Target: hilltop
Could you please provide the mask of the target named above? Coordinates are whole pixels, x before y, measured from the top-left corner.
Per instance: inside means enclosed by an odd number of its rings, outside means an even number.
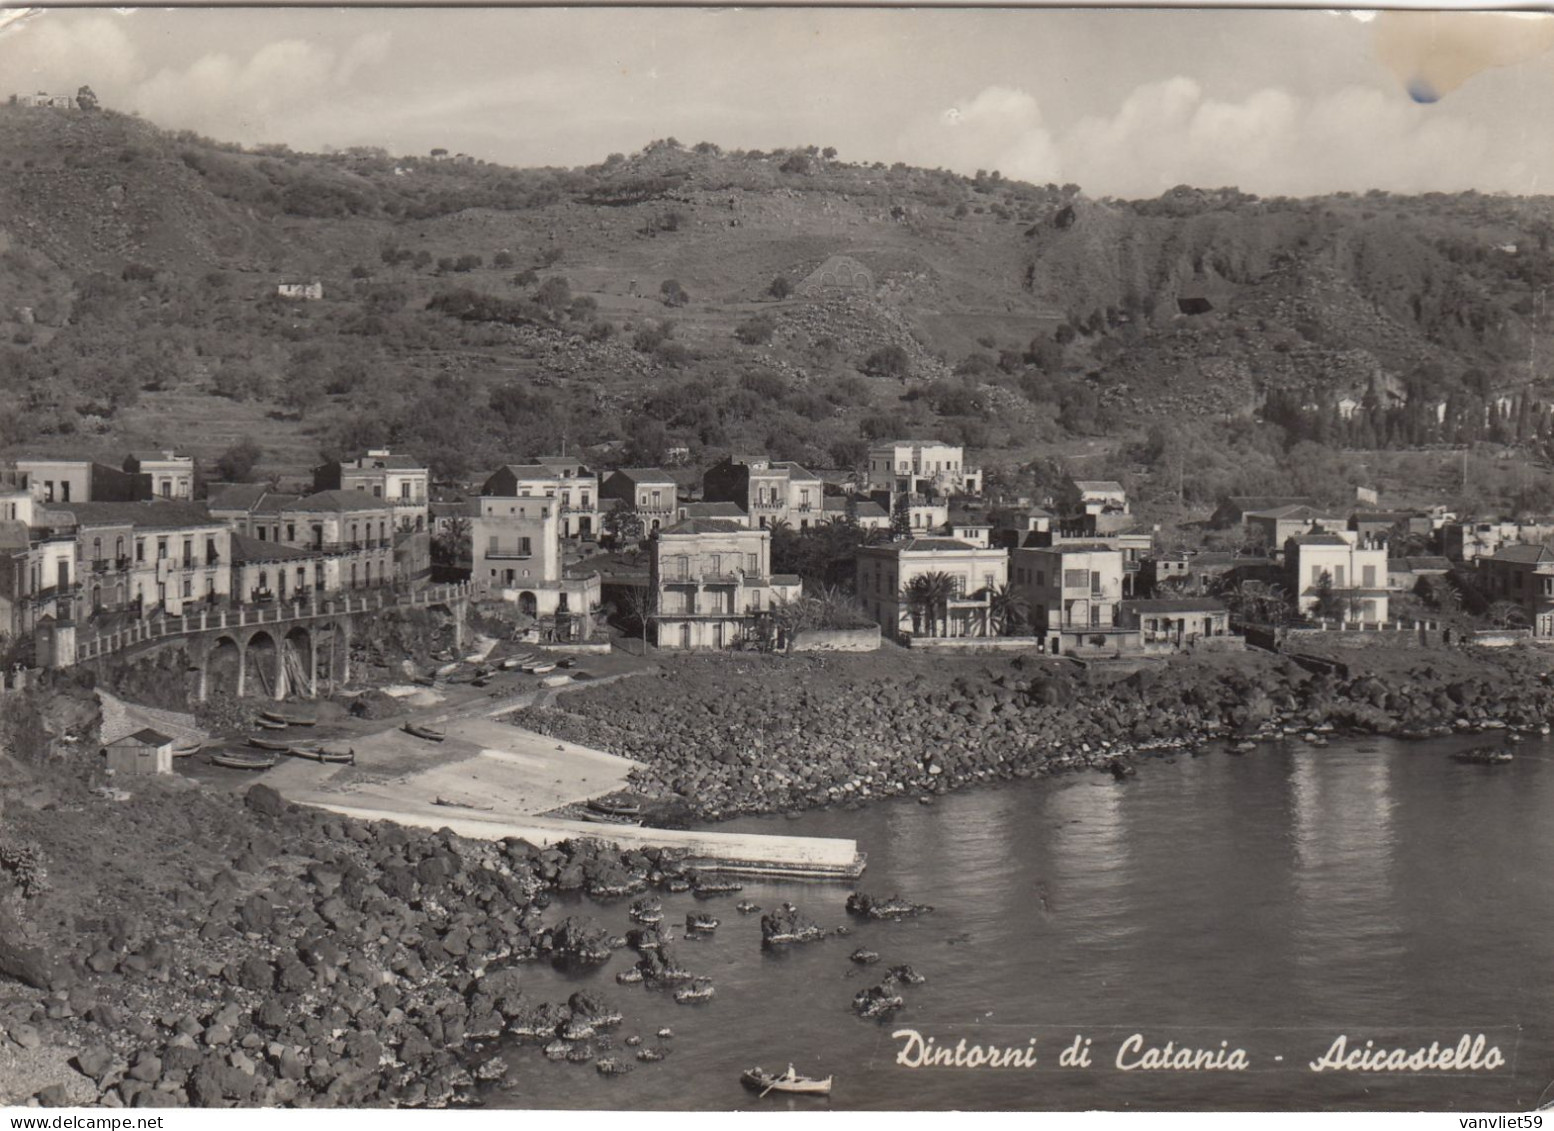
[[[694,460],[748,445],[824,467],[856,462],[869,436],[924,430],[966,443],[989,462],[1015,464],[1097,439],[1124,464],[1139,457],[1124,441],[1173,423],[1190,432],[1278,407],[1286,444],[1337,413],[1353,431],[1356,403],[1370,436],[1328,436],[1370,446],[1449,442],[1493,433],[1481,406],[1511,396],[1538,408],[1549,344],[1542,292],[1554,278],[1554,198],[1366,193],[1296,201],[1182,187],[1150,201],[1093,200],[1077,186],[1029,185],[998,176],[851,163],[819,147],[762,154],[665,140],[583,169],[512,169],[457,156],[395,157],[377,150],[305,155],[272,146],[248,151],[108,111],[0,108],[0,376],[24,409],[0,427],[0,446],[116,454],[131,446],[177,442],[208,461],[245,434],[265,448],[262,472],[297,474],[325,452],[385,441],[427,452],[440,474],[462,476],[509,456],[610,444],[609,457],[658,463],[670,446],[690,447]],[[321,301],[279,298],[279,284],[322,282]],[[1536,440],[1542,408],[1505,437]],[[837,285],[861,269],[866,286]]]

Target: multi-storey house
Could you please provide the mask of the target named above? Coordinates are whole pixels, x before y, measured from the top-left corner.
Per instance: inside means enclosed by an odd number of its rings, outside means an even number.
[[[709,502],[731,502],[742,507],[754,527],[765,528],[780,522],[794,529],[808,528],[825,520],[823,484],[820,478],[794,462],[768,460],[762,456],[728,456],[706,471],[703,477],[703,499]]]
[[[685,649],[728,648],[755,635],[761,617],[771,612],[774,603],[798,598],[802,585],[796,576],[772,576],[770,568],[770,531],[726,520],[693,518],[661,530],[653,546],[649,582],[655,608],[652,615],[656,644],[661,648]]]
[[[559,514],[560,536],[567,539],[592,540],[598,535],[600,508],[599,481],[597,475],[580,462],[557,457],[545,457],[531,463],[504,465],[486,479],[481,489],[481,495],[508,498],[542,497],[556,499]]]
[[[194,497],[194,460],[173,450],[130,452],[123,464],[123,472],[144,477],[149,497],[188,501]]]
[[[604,479],[600,486],[600,497],[635,510],[641,519],[644,537],[650,537],[660,530],[677,522],[678,496],[676,480],[660,468],[627,468],[614,471]]]
[[[1004,550],[979,547],[963,541],[941,537],[912,537],[861,548],[856,554],[856,593],[860,602],[886,632],[894,636],[961,637],[989,636],[993,633],[992,595],[1008,582],[1008,555]]]
[[[1295,594],[1297,609],[1301,614],[1346,622],[1379,623],[1388,620],[1388,568],[1386,547],[1360,538],[1354,531],[1314,532],[1293,537],[1285,543],[1284,558],[1291,592]]]
[[[1056,653],[1090,649],[1120,648],[1126,645],[1117,638],[1129,633],[1120,620],[1120,606],[1125,597],[1123,552],[1115,546],[1101,542],[1063,542],[1051,545],[1022,547],[1012,552],[1013,587],[1027,602],[1031,624],[1049,652]]]
[[[106,502],[75,503],[54,508],[54,512],[68,517],[73,536],[78,581],[75,620],[82,621],[95,614],[130,610],[141,616],[179,616],[202,605],[208,607],[230,597],[230,528],[198,503],[159,498],[141,502],[122,503]]]
[[[869,449],[867,479],[869,489],[888,491],[892,497],[898,494],[917,494],[941,496],[981,494],[983,485],[982,469],[966,466],[963,447],[934,440],[906,439],[878,442]]]
[[[536,619],[549,618],[558,636],[586,638],[592,629],[592,619],[600,600],[600,576],[595,572],[579,574],[566,570],[562,551],[560,503],[557,498],[541,496],[513,497],[484,495],[479,498],[479,514],[470,519],[472,561],[471,580],[476,592],[485,598],[515,603],[520,613]]]
[[[1526,626],[1531,628],[1535,637],[1544,638],[1554,637],[1554,551],[1543,545],[1511,545],[1503,548],[1493,555],[1475,559],[1481,590],[1491,602],[1508,601],[1516,605]]]
[[[423,460],[384,449],[374,449],[354,458],[324,464],[314,470],[314,491],[319,492],[337,490],[362,492],[391,506],[394,518],[391,528],[409,532],[422,532],[427,529],[429,518],[429,470]]]

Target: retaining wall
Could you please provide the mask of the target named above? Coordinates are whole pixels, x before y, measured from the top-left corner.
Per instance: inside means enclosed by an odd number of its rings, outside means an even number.
[[[793,652],[866,652],[878,650],[881,644],[881,634],[878,624],[866,628],[850,629],[820,629],[806,630],[796,633],[789,650]]]

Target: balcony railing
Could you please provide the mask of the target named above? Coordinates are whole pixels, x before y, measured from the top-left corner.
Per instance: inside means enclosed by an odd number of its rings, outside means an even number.
[[[661,579],[663,584],[676,585],[732,584],[759,585],[766,584],[768,580],[767,576],[739,571],[715,572],[710,570],[700,572],[665,576]]]
[[[527,552],[509,549],[485,550],[484,557],[488,560],[528,560],[536,556],[531,550]]]

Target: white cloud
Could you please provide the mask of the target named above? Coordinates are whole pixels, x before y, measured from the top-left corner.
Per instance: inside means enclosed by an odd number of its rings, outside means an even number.
[[[48,18],[46,13],[14,13],[0,26],[6,34],[0,40],[0,69],[19,86],[32,86],[45,90],[73,93],[78,86],[91,83],[97,90],[135,81],[143,73],[138,54],[119,17],[95,13],[66,21]]]
[[[1535,173],[1523,163],[1512,172],[1527,183],[1485,184],[1489,142],[1483,129],[1442,107],[1420,106],[1401,96],[1357,85],[1305,100],[1278,88],[1263,88],[1235,101],[1209,98],[1195,80],[1180,76],[1136,87],[1110,115],[1088,116],[1058,134],[1045,125],[1034,96],[1006,88],[989,88],[962,105],[955,115],[941,114],[907,132],[902,141],[921,146],[925,160],[969,173],[977,168],[998,168],[1007,175],[1040,182],[1075,181],[1093,195],[1154,196],[1177,184],[1217,187],[1231,185],[1266,195],[1299,195],[1377,187],[1404,192],[1472,188],[1532,191]]]

